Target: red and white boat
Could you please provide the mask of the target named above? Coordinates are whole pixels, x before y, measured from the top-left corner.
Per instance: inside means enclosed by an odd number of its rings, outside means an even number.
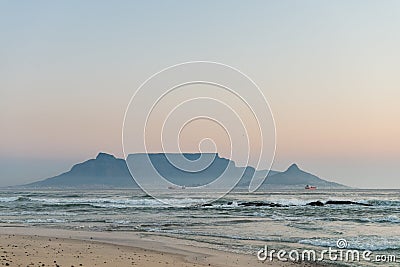
[[[315,190],[318,188],[315,186],[306,185],[305,188],[307,190]]]

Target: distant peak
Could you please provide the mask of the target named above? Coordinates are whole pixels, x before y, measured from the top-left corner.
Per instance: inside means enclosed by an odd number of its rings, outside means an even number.
[[[288,171],[293,170],[297,170],[295,171],[299,170],[300,170],[300,169],[297,164],[293,163],[287,170]]]
[[[97,155],[96,159],[115,159],[115,156],[113,155],[102,152],[101,152]]]

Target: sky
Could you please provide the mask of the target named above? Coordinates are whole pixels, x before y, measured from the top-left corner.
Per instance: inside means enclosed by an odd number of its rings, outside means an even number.
[[[20,184],[47,178],[68,170],[74,164],[96,156],[101,150],[122,157],[121,130],[125,110],[135,90],[150,76],[166,67],[187,61],[202,60],[220,62],[237,68],[254,80],[267,98],[276,123],[276,154],[272,169],[283,170],[295,162],[303,169],[329,180],[361,188],[400,188],[399,162],[400,150],[400,5],[398,1],[132,1],[11,1],[1,0],[0,8],[0,186]],[[203,134],[215,136],[219,129],[210,126]]]

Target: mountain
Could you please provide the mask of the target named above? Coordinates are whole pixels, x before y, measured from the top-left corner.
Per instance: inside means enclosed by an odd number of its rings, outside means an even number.
[[[122,188],[129,187],[138,187],[131,176],[126,164],[125,160],[116,158],[112,155],[104,153],[99,153],[95,159],[90,159],[82,163],[74,165],[69,171],[48,179],[26,185],[26,187],[55,188],[107,188],[118,187]]]
[[[229,167],[230,171],[227,175],[231,175],[231,177],[242,177],[239,184],[243,186],[248,185],[255,172],[254,168],[250,167],[236,167],[233,161],[218,156],[220,155],[213,153],[185,153],[181,154],[171,153],[156,153],[152,154],[138,153],[129,155],[127,161],[132,168],[132,175],[149,179],[158,174],[154,172],[153,165],[156,171],[164,178],[173,183],[180,186],[199,186],[207,184],[224,174],[225,170]],[[116,158],[112,155],[104,153],[99,153],[95,159],[91,159],[73,166],[70,171],[66,172],[54,177],[26,185],[23,187],[55,188],[138,188],[138,186],[132,177],[125,160]],[[191,172],[189,169],[196,165],[200,156],[206,157],[205,161],[210,163],[203,167],[199,166],[200,171]],[[149,158],[152,165],[145,164]],[[170,163],[179,164],[179,168]]]
[[[348,187],[337,183],[327,181],[320,178],[314,175],[304,171],[299,168],[297,164],[292,164],[286,171],[272,175],[269,175],[261,187],[289,187],[294,188],[298,187],[303,189],[305,185],[309,185],[316,186],[320,188],[346,188]]]
[[[228,178],[227,180],[234,178],[241,177],[238,186],[248,186],[254,175],[266,177],[268,170],[261,171],[257,171],[252,167],[237,167],[234,161],[221,157],[216,153],[159,153],[151,154],[139,153],[129,155],[127,161],[132,171],[133,176],[138,177],[151,178],[155,176],[160,175],[167,180],[179,186],[202,186],[208,184],[220,177]],[[275,175],[276,171],[269,171]],[[149,165],[148,158],[150,159],[151,165]],[[219,185],[224,186],[224,184]]]
[[[126,161],[105,153],[99,153],[95,159],[90,159],[86,161],[75,165],[68,171],[57,176],[22,186],[30,188],[85,188],[89,189],[108,188],[138,188],[138,186],[132,177],[126,163],[131,167],[133,175],[147,179],[151,178],[159,173],[167,180],[177,185],[187,187],[204,185],[209,183],[222,175],[227,175],[227,178],[232,177],[241,177],[237,187],[240,188],[248,187],[253,176],[264,177],[268,174],[267,178],[262,184],[261,188],[274,188],[278,187],[291,188],[303,187],[307,184],[323,187],[345,187],[341,185],[323,180],[313,175],[299,169],[297,165],[293,164],[285,172],[269,171],[265,170],[257,171],[251,167],[237,167],[234,162],[228,159],[222,158],[217,154],[213,153],[185,153],[181,154],[171,153],[159,153],[149,154],[141,153],[129,155]],[[204,157],[205,161],[197,161],[200,157]],[[205,166],[200,165],[207,161],[209,164]],[[150,158],[151,165],[147,164]],[[192,170],[193,166],[196,167],[195,171]]]

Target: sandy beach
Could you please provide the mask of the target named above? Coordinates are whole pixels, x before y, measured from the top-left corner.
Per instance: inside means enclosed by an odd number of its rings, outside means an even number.
[[[255,256],[230,253],[194,246],[191,242],[162,236],[128,232],[97,232],[75,231],[29,227],[1,227],[0,229],[0,261],[3,266],[130,266],[142,266],[146,267],[167,266],[181,267],[186,266],[218,266],[222,267],[229,266],[318,266],[312,263],[259,262]]]

